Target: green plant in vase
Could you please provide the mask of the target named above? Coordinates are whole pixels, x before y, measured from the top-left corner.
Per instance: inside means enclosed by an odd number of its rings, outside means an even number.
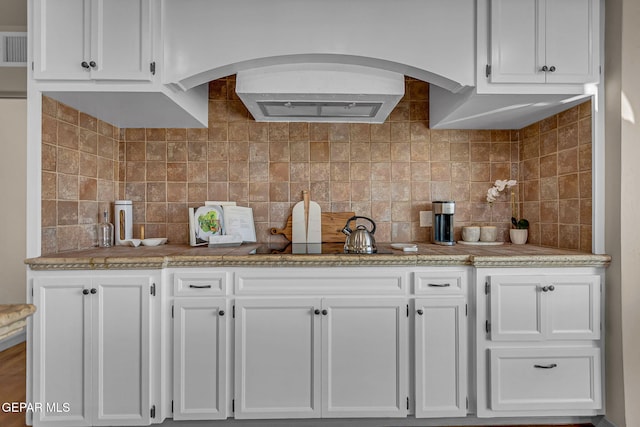
[[[519,220],[515,217],[511,217],[511,222],[515,229],[521,229],[519,230],[525,229],[525,230],[529,228],[529,223],[527,219],[522,218]]]

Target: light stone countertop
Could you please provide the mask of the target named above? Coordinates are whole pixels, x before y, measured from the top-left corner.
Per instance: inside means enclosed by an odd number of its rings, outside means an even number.
[[[390,253],[370,254],[345,254],[341,253],[309,254],[274,253],[264,254],[248,254],[262,245],[258,243],[229,248],[192,247],[185,245],[165,245],[154,247],[127,247],[99,248],[55,254],[24,260],[31,270],[110,270],[133,269],[158,269],[170,267],[306,267],[369,266],[443,266],[466,265],[478,267],[607,267],[611,260],[610,256],[529,245],[514,245],[509,243],[493,246],[477,246],[457,244],[453,246],[444,246],[427,243],[417,243],[418,252],[408,252],[392,249],[388,243],[377,243],[379,251]]]

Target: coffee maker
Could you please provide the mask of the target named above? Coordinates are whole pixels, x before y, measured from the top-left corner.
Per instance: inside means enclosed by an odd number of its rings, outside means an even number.
[[[434,201],[432,204],[433,219],[432,224],[432,241],[434,244],[445,245],[455,245],[454,234],[454,225],[455,201]]]

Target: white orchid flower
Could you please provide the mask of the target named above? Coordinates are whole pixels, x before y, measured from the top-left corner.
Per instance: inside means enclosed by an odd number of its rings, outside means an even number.
[[[487,202],[492,203],[496,201],[499,194],[507,188],[513,187],[517,184],[517,180],[496,180],[494,186],[488,189],[486,198]]]

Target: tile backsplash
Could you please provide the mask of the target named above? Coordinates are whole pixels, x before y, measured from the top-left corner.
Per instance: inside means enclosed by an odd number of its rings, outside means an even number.
[[[269,234],[270,227],[282,227],[305,188],[324,211],[351,211],[373,218],[378,226],[376,241],[428,241],[430,229],[419,227],[419,211],[431,209],[431,200],[456,200],[456,237],[462,225],[491,223],[500,226],[500,240],[507,240],[511,213],[510,195],[504,193],[492,207],[485,202],[486,192],[496,179],[518,179],[519,210],[531,223],[529,243],[591,251],[591,107],[589,102],[519,130],[429,130],[427,83],[407,78],[405,95],[384,124],[255,123],[235,92],[235,77],[228,77],[209,83],[209,125],[207,129],[119,129],[46,97],[43,101],[43,254],[94,246],[99,212],[118,198],[134,200],[134,237],[144,224],[147,237],[168,237],[171,243],[188,243],[188,207],[197,206],[208,200],[231,200],[253,208],[258,240],[266,242],[283,238]]]

